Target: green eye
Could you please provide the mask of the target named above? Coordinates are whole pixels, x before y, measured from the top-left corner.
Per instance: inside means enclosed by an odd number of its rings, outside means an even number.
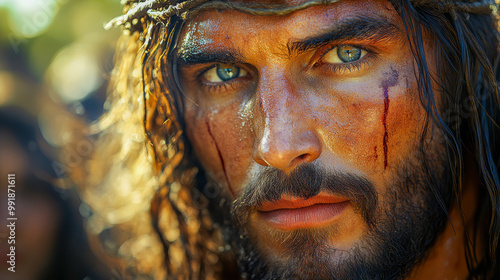
[[[225,64],[227,65],[222,65],[218,66],[216,70],[217,72],[218,77],[223,81],[225,81],[238,77],[240,70],[240,68],[233,65]]]
[[[247,75],[247,71],[243,69],[232,64],[222,64],[217,66],[210,69],[203,74],[204,79],[208,82],[213,83],[218,83],[228,81],[239,77],[243,77]]]
[[[323,58],[323,62],[334,64],[345,63],[349,63],[357,61],[364,57],[367,54],[366,50],[350,45],[343,45],[334,48],[325,54]]]
[[[339,58],[344,62],[352,62],[360,59],[361,58],[362,50],[358,48],[346,45],[348,46],[341,46],[337,48],[337,53]]]

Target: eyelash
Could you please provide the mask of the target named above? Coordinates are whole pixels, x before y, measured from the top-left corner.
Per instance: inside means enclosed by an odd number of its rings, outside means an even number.
[[[229,80],[231,81],[224,82],[214,85],[210,85],[202,83],[202,87],[208,90],[209,93],[214,94],[218,92],[225,91],[227,91],[229,86],[230,87],[232,83],[233,85],[233,80]]]

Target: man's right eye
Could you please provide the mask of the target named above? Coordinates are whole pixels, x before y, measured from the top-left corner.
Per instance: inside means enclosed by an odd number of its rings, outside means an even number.
[[[248,72],[244,69],[236,66],[232,64],[221,64],[207,70],[202,76],[205,82],[212,83],[220,83],[228,81],[239,77],[243,77],[247,76]]]

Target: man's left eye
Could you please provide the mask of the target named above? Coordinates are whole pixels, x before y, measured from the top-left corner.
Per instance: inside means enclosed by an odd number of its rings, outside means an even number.
[[[236,66],[232,64],[221,64],[208,70],[203,74],[203,78],[210,83],[217,83],[224,82],[240,77],[244,77],[247,75],[247,71],[244,69]]]
[[[357,61],[364,57],[367,53],[367,51],[361,48],[356,47],[351,45],[341,45],[343,46],[338,46],[327,52],[323,57],[323,62],[328,63],[334,64],[345,63],[349,63]]]

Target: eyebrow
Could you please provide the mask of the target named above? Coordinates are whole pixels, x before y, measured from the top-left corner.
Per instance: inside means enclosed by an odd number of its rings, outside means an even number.
[[[291,39],[285,46],[287,57],[291,58],[298,55],[331,43],[337,41],[353,40],[354,39],[380,41],[386,39],[392,39],[398,37],[402,34],[401,30],[393,23],[387,19],[367,17],[355,17],[338,22],[331,28],[326,31],[303,40],[297,40]],[[183,67],[188,67],[193,65],[213,63],[230,64],[242,63],[244,60],[240,50],[230,47],[219,48],[213,51],[202,46],[187,43],[183,43],[179,48],[177,52],[177,63]]]
[[[243,61],[242,56],[240,51],[233,48],[227,47],[221,48],[215,51],[212,51],[198,47],[189,47],[181,46],[177,54],[177,63],[184,67],[188,67],[191,65],[204,64],[217,62],[223,64],[235,64],[239,63]]]
[[[379,41],[397,38],[399,38],[402,32],[394,23],[385,18],[357,17],[341,21],[332,28],[321,34],[302,40],[290,40],[285,47],[286,47],[288,53],[288,57],[293,57],[334,42],[352,40],[364,40]]]

